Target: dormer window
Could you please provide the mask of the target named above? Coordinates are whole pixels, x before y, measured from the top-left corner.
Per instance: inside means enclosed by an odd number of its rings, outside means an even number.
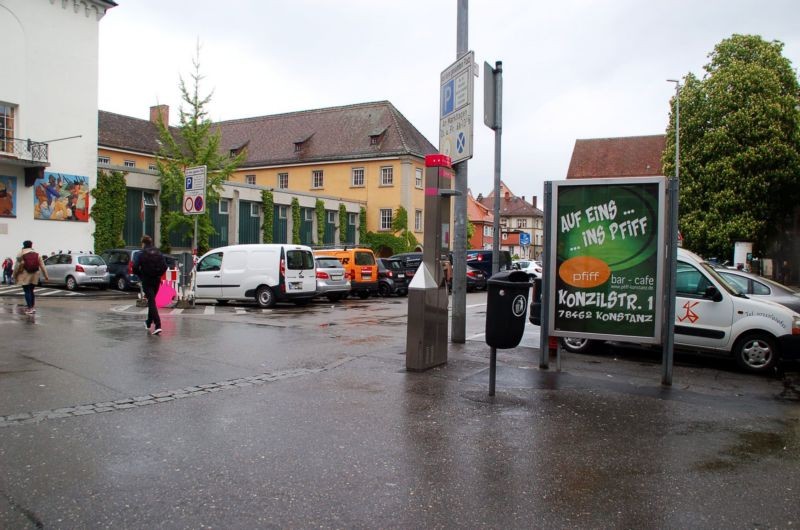
[[[387,128],[380,129],[376,129],[369,133],[370,140],[370,145],[377,146],[381,143],[385,135]]]
[[[303,151],[307,145],[307,144],[313,135],[313,133],[303,137],[299,138],[294,141],[294,151],[295,153]]]

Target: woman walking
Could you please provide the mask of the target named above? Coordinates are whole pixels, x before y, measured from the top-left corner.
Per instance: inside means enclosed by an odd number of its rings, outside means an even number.
[[[45,280],[49,280],[43,261],[37,252],[32,249],[32,241],[27,240],[23,242],[23,247],[16,260],[16,268],[14,272],[15,283],[22,285],[26,304],[26,314],[36,314],[34,288],[39,282],[40,274],[44,276]]]

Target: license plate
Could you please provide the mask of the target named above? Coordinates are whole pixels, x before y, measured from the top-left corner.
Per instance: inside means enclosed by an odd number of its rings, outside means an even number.
[[[331,279],[334,280],[341,280],[342,276],[342,275],[335,274],[331,274]]]
[[[100,282],[104,281],[104,278],[100,277],[92,277],[91,280],[93,282]]]
[[[403,278],[405,277],[403,273],[398,273],[397,276],[399,278]]]
[[[371,278],[371,273],[366,273],[362,274],[362,277],[366,279]]]
[[[301,282],[289,282],[289,289],[292,290],[298,290],[302,289],[303,283]]]

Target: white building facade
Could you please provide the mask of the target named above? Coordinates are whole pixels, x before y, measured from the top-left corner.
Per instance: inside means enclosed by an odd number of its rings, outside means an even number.
[[[116,2],[103,0],[0,0],[0,32],[10,47],[4,57],[4,70],[0,78],[0,257],[15,256],[26,239],[32,240],[37,251],[48,254],[59,250],[92,251],[94,224],[88,214],[92,201],[90,191],[96,185],[98,93],[98,43],[99,21]]]

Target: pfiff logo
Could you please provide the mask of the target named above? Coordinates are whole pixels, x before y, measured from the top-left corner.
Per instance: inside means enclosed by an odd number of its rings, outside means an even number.
[[[573,287],[580,288],[591,288],[599,286],[605,283],[610,277],[611,271],[607,264],[602,260],[591,256],[578,256],[569,259],[562,263],[559,269],[559,276],[563,282]]]

